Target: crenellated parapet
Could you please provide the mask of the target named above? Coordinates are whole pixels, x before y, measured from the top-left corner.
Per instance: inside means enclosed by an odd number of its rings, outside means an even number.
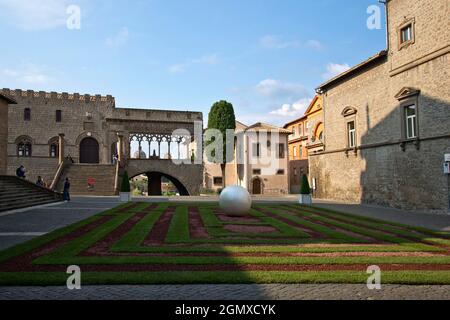
[[[70,102],[85,102],[87,103],[91,102],[100,103],[98,102],[105,103],[109,102],[114,103],[116,99],[111,95],[104,96],[100,95],[95,95],[61,92],[63,93],[28,90],[23,90],[19,89],[13,90],[6,88],[0,90],[2,93],[16,99],[24,98],[33,99],[43,99],[56,101],[60,101],[62,100]]]

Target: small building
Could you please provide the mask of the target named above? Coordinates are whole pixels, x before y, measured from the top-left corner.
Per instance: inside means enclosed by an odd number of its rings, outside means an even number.
[[[233,161],[227,164],[225,172],[226,185],[238,185],[248,189],[251,194],[258,195],[284,195],[289,193],[289,168],[288,145],[288,137],[291,132],[282,128],[262,123],[257,123],[251,126],[247,126],[239,122],[236,122],[235,139],[235,156]],[[204,185],[205,189],[209,191],[217,191],[221,189],[223,185],[222,173],[220,164],[211,163],[205,155],[205,162]]]
[[[289,136],[289,166],[290,194],[300,194],[301,180],[303,175],[309,175],[308,158],[308,151],[307,147],[308,143],[308,136],[306,129],[307,116],[304,116],[285,125],[284,128],[292,133]]]

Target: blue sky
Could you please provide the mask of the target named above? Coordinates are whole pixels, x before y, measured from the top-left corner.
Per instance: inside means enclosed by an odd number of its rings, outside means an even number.
[[[149,0],[0,0],[0,36],[2,43],[0,66],[0,87],[65,92],[115,95],[117,107],[130,107],[203,111],[206,122],[208,110],[214,101],[225,99],[233,103],[239,119],[248,125],[260,121],[281,125],[301,115],[314,93],[314,89],[328,78],[385,48],[385,29],[369,30],[366,23],[368,16],[367,7],[379,4],[376,0]],[[77,5],[81,10],[81,28],[76,30],[67,29],[68,5]]]

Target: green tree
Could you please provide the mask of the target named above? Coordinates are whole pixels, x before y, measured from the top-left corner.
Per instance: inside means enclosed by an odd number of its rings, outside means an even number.
[[[128,193],[126,192],[130,192],[130,184],[128,175],[127,171],[125,171],[122,179],[121,188],[121,192]]]
[[[301,190],[300,194],[305,195],[309,195],[311,194],[311,190],[310,185],[308,179],[306,175],[303,175],[302,179]]]
[[[226,101],[222,100],[215,103],[214,104],[211,109],[208,118],[208,129],[214,129],[219,130],[222,134],[223,142],[222,140],[223,151],[223,155],[220,164],[222,172],[222,184],[224,189],[226,186],[226,175],[227,153],[232,148],[234,152],[234,139],[232,139],[233,143],[230,145],[227,141],[226,134],[228,130],[236,130],[236,119],[234,109],[232,104]],[[207,141],[207,143],[212,143],[212,141]]]

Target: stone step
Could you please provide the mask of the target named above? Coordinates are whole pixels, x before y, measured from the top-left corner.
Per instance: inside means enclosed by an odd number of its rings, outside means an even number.
[[[0,176],[0,211],[6,211],[18,209],[61,201],[62,199],[61,195],[39,187],[29,182],[14,177],[6,176]]]

